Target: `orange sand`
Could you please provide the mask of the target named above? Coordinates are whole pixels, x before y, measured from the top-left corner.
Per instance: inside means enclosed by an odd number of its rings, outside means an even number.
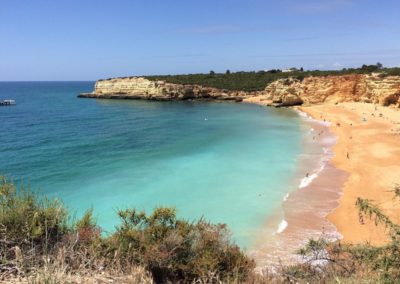
[[[327,104],[299,107],[300,110],[307,113],[316,119],[328,121],[332,123],[331,129],[338,139],[337,144],[333,147],[334,155],[332,162],[334,166],[349,173],[349,177],[343,186],[343,194],[338,208],[328,215],[328,219],[335,224],[338,230],[343,236],[346,243],[362,243],[369,242],[376,245],[384,243],[387,239],[384,226],[375,226],[374,222],[364,217],[364,224],[360,224],[358,211],[355,205],[357,197],[370,199],[381,208],[396,222],[400,223],[400,202],[393,199],[393,192],[390,192],[396,184],[400,184],[400,110],[366,103],[341,103],[337,105]]]

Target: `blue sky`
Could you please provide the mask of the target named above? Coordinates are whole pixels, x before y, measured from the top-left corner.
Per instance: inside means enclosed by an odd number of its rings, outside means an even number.
[[[400,66],[400,1],[396,0],[241,0],[115,0],[111,1],[99,0],[0,0],[0,81],[17,80],[93,80],[117,76],[152,74],[196,73],[211,71],[222,72],[228,69],[232,71],[295,67],[310,69],[337,69],[381,62],[386,66]]]

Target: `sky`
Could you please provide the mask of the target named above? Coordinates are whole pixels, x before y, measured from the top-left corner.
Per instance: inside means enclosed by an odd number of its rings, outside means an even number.
[[[380,62],[387,66],[400,66],[400,1],[394,0],[190,0],[0,0],[0,81],[36,81],[93,80],[118,76],[163,74],[203,73],[212,70],[216,72],[261,70],[277,68],[302,67],[306,69],[339,69]]]

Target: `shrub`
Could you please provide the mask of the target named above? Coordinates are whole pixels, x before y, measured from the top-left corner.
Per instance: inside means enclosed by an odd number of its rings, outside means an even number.
[[[291,77],[298,78],[300,81],[307,77],[314,76],[347,75],[345,74],[369,74],[373,72],[379,72],[381,76],[400,75],[400,68],[381,68],[379,64],[377,65],[364,65],[359,68],[351,68],[339,70],[329,70],[325,71],[315,70],[312,71],[296,70],[292,72],[281,72],[281,70],[270,70],[267,72],[256,72],[252,71],[246,72],[242,71],[236,72],[215,73],[214,71],[210,71],[209,74],[194,74],[172,75],[165,75],[146,76],[144,77],[150,80],[157,81],[162,80],[170,83],[181,84],[194,84],[208,87],[212,87],[225,90],[238,91],[259,91],[264,90],[267,85],[274,81]]]
[[[17,246],[23,250],[34,246],[36,250],[45,251],[52,248],[67,232],[67,212],[62,203],[57,200],[50,200],[46,198],[40,198],[34,193],[21,187],[18,191],[13,183],[8,183],[4,177],[1,177],[0,186],[0,223],[1,229],[0,234],[2,245],[2,251],[3,255],[7,255],[7,250],[12,246]]]
[[[84,282],[93,277],[97,279],[112,278],[118,283],[152,282],[163,283],[332,283],[395,283],[400,277],[400,226],[394,222],[369,200],[358,198],[356,203],[361,215],[374,219],[377,225],[384,224],[391,239],[389,244],[379,247],[368,245],[351,245],[338,242],[331,243],[323,239],[311,240],[298,252],[303,261],[293,265],[282,265],[274,274],[258,275],[254,272],[254,263],[231,241],[228,228],[222,224],[212,224],[203,220],[192,222],[177,218],[175,209],[162,207],[156,209],[150,214],[132,209],[120,210],[118,214],[122,222],[110,236],[103,236],[93,217],[93,209],[88,210],[76,223],[67,223],[68,216],[67,211],[59,201],[43,198],[32,192],[16,187],[2,178],[0,185],[0,281],[10,281],[20,276],[33,283],[49,282],[54,283]],[[393,191],[396,198],[400,198],[400,187],[396,186]]]
[[[218,276],[220,280],[237,278],[243,280],[251,273],[254,267],[254,263],[246,257],[239,247],[231,243],[226,226],[221,224],[213,225],[202,220],[192,223],[177,218],[175,209],[159,207],[150,215],[130,209],[121,211],[118,213],[122,221],[116,232],[111,238],[109,244],[112,252],[119,254],[124,262],[131,262],[143,265],[151,272],[156,282],[163,283],[167,281],[174,282],[181,281],[191,282],[195,280],[209,277],[211,273]]]
[[[162,207],[156,209],[149,215],[131,208],[117,212],[122,222],[110,236],[103,236],[93,217],[93,209],[88,210],[76,223],[68,223],[68,212],[60,201],[48,199],[22,188],[18,189],[11,183],[2,178],[0,185],[0,225],[1,229],[0,242],[0,280],[9,279],[17,275],[39,282],[67,278],[73,274],[88,275],[106,272],[111,275],[127,275],[141,267],[149,271],[156,283],[175,282],[192,282],[196,281],[211,282],[221,281],[242,282],[253,273],[254,263],[230,239],[229,231],[225,225],[221,224],[214,225],[203,220],[191,222],[177,218],[175,209]]]

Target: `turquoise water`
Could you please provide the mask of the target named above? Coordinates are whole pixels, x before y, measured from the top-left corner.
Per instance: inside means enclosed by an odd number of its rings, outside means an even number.
[[[0,107],[0,118],[2,129],[0,136],[0,172],[16,180],[22,179],[34,189],[40,189],[43,193],[62,198],[65,204],[79,216],[89,207],[93,207],[99,224],[107,231],[112,231],[117,222],[116,210],[128,207],[134,207],[149,211],[160,205],[176,207],[180,216],[191,220],[202,217],[213,222],[227,223],[233,232],[234,239],[244,247],[249,247],[267,218],[281,206],[282,200],[288,191],[301,153],[301,142],[303,133],[301,118],[291,110],[266,108],[248,104],[209,102],[163,102],[78,99],[76,94],[93,90],[94,82],[0,82],[0,99],[13,98],[18,102],[16,106]]]

